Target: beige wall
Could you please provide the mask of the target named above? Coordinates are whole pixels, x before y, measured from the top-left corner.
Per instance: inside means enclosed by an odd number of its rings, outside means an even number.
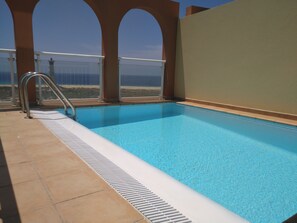
[[[176,74],[175,81],[175,96],[238,106],[254,108],[282,113],[297,114],[297,0],[238,0],[231,3],[186,17],[180,21],[177,42]]]

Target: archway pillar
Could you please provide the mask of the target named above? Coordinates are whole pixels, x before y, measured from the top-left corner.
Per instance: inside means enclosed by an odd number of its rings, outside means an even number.
[[[118,25],[115,20],[110,20],[107,26],[102,26],[102,40],[103,55],[105,56],[104,60],[103,73],[103,97],[102,97],[105,102],[119,102],[119,71],[118,48]]]
[[[163,94],[163,98],[166,99],[170,100],[174,98],[174,89],[175,69],[176,49],[176,27],[175,25],[170,28],[170,23],[166,26],[167,28],[163,33],[163,59],[166,60],[164,72],[164,79]]]
[[[15,42],[16,54],[16,60],[18,80],[20,79],[21,75],[27,72],[35,70],[34,57],[33,31],[32,24],[32,19],[33,11],[35,7],[39,0],[6,0],[11,12],[13,17],[14,27]],[[36,93],[35,80],[31,79],[28,86],[29,103],[36,104]]]
[[[102,54],[105,58],[104,57],[103,72],[103,92],[102,99],[106,102],[119,102],[119,72],[118,49],[118,28],[122,17],[121,10],[119,12],[117,7],[118,0],[84,0],[92,9],[96,15],[101,25],[102,35]]]

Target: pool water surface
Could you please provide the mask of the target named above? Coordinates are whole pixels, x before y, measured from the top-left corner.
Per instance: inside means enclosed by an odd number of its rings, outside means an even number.
[[[297,212],[297,127],[290,126],[203,109],[171,103],[156,104],[115,106],[108,106],[77,109],[78,122],[85,126],[94,132],[104,137],[153,166],[166,173],[199,193],[204,195],[251,222],[282,222]]]

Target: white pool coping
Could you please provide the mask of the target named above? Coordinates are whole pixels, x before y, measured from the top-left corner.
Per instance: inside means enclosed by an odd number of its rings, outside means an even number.
[[[43,122],[49,122],[50,121],[60,125],[79,138],[98,152],[123,170],[165,201],[191,220],[192,222],[215,223],[247,223],[248,221],[215,202],[191,189],[173,178],[116,145],[69,118],[56,111],[32,111],[32,114]]]

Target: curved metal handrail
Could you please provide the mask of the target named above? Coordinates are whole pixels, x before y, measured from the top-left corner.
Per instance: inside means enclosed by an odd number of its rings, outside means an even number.
[[[26,110],[24,99],[24,90],[26,81],[29,77],[33,75],[38,74],[37,72],[28,72],[23,75],[22,76],[20,80],[20,99],[22,110],[25,114]],[[39,76],[43,81],[47,83],[47,84],[58,98],[60,99],[64,107],[64,111],[66,115],[67,113],[67,104],[63,101],[65,100],[61,100],[61,98],[66,97],[61,93],[63,95],[58,96],[54,89],[50,86],[50,83],[48,83],[47,79],[42,76]],[[50,77],[45,74],[48,78],[52,78]],[[53,85],[55,85],[54,82]],[[42,74],[41,72],[40,74]]]
[[[23,74],[20,79],[20,100],[21,108],[24,113],[26,112],[24,101],[24,80],[29,76],[35,72],[28,72],[24,74]]]
[[[21,108],[24,113],[26,113],[26,109],[24,99],[24,94],[25,80],[30,76],[37,73],[38,72],[28,72],[24,74],[23,74],[20,79],[20,100]],[[64,106],[64,103],[63,104]]]
[[[25,95],[25,102],[28,101],[28,96],[27,87],[28,83],[32,76],[33,77],[37,77],[37,76],[41,78],[49,87],[53,92],[61,101],[64,107],[64,112],[67,113],[67,106],[63,99],[64,99],[62,93],[59,93],[58,89],[53,89],[57,87],[55,85],[51,86],[53,84],[49,82],[48,79],[47,79],[42,76],[37,75],[39,74],[34,74],[28,77],[24,81],[24,86],[26,89],[26,91],[24,91]],[[28,108],[27,104],[26,107]]]
[[[67,104],[72,109],[72,113],[71,118],[76,119],[76,111],[73,105],[69,100],[61,91],[55,83],[51,77],[43,73],[35,72],[28,72],[23,75],[22,76],[20,80],[20,98],[22,109],[23,112],[27,112],[27,118],[31,118],[30,114],[30,110],[28,97],[28,93],[27,86],[30,79],[34,77],[40,77],[49,87],[57,97],[62,103],[64,107],[64,111],[66,115],[68,115],[67,108]]]

